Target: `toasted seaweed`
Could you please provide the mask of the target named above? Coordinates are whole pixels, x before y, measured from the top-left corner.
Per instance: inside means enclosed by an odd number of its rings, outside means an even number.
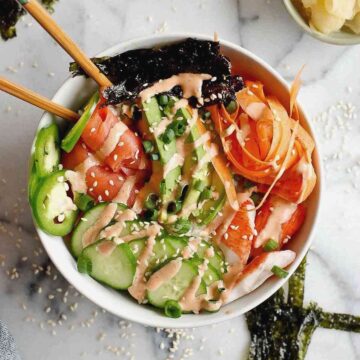
[[[16,0],[0,0],[0,34],[3,40],[7,40],[16,36],[16,24],[18,21],[25,13],[24,9],[21,6]],[[50,11],[53,11],[53,5],[58,0],[41,0],[42,4]]]
[[[159,48],[131,50],[111,57],[95,58],[91,59],[97,66],[115,85],[105,90],[104,96],[109,104],[115,104],[125,100],[134,100],[142,90],[160,79],[165,79],[177,74],[186,72],[195,73],[206,73],[213,76],[212,81],[204,81],[202,90],[205,101],[208,105],[219,102],[227,103],[235,98],[235,93],[243,88],[244,84],[241,77],[231,75],[231,64],[228,58],[220,53],[220,43],[212,41],[206,41],[189,38],[180,42]],[[76,63],[70,63],[70,70],[74,76],[86,74]],[[181,89],[174,89],[174,95],[181,96]]]
[[[318,327],[347,331],[360,332],[360,317],[351,315],[324,312],[317,304],[313,303],[305,307],[303,305],[306,262],[305,258],[289,281],[289,289],[287,299],[282,288],[269,299],[257,307],[246,314],[246,318],[251,338],[248,360],[304,360],[314,332]]]
[[[22,8],[17,2],[16,0],[0,0],[0,32],[1,36],[5,41],[16,36],[16,30],[15,26],[20,17],[26,13]]]

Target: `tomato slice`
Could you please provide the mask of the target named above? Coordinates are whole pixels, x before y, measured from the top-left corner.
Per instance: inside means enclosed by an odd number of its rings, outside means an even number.
[[[252,219],[252,212],[246,210],[248,206],[253,207],[255,206],[251,200],[247,200],[241,204],[240,209],[235,215],[230,226],[227,231],[227,235],[223,236],[222,240],[223,244],[232,250],[239,257],[241,264],[246,264],[250,255],[251,250],[252,246],[252,242],[254,235],[254,219]]]
[[[88,169],[86,176],[86,184],[88,188],[88,194],[98,202],[105,201],[110,201],[115,198],[125,180],[125,174],[115,173],[110,169],[106,166],[101,166],[97,165]]]
[[[86,144],[91,150],[96,151],[101,147],[115,123],[119,121],[118,117],[113,113],[110,107],[98,107],[94,112],[88,122],[81,136],[83,140]]]
[[[80,140],[79,140],[74,147],[69,153],[63,152],[61,162],[64,168],[67,169],[73,170],[87,159],[89,155],[89,150],[86,145],[85,143]]]
[[[140,169],[140,166],[145,156],[140,138],[133,132],[129,129],[122,134],[116,147],[105,160],[105,163],[115,172],[119,171],[123,167],[130,169]]]

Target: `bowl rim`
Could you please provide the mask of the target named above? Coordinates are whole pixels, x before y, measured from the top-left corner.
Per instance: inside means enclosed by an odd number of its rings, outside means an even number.
[[[337,32],[335,33],[341,33],[348,34],[348,37],[344,38],[339,38],[330,33],[331,34],[324,34],[316,30],[311,28],[301,15],[296,7],[291,0],[283,0],[283,3],[287,11],[292,18],[302,30],[303,30],[314,38],[323,42],[334,45],[343,46],[356,45],[360,44],[360,35],[356,34],[347,33],[343,31]]]
[[[318,190],[312,225],[301,248],[297,253],[294,261],[288,268],[289,276],[284,279],[276,279],[271,287],[246,306],[239,307],[239,309],[229,312],[225,312],[216,317],[212,316],[201,316],[193,314],[183,315],[188,320],[180,321],[177,319],[168,318],[162,315],[161,320],[157,321],[153,319],[137,317],[130,312],[102,304],[95,294],[85,291],[84,289],[80,290],[73,278],[65,271],[61,270],[61,263],[49,248],[50,246],[44,236],[55,238],[55,236],[45,234],[37,225],[34,218],[34,225],[43,246],[52,262],[65,279],[75,288],[92,302],[101,308],[121,318],[147,326],[163,328],[188,328],[199,327],[219,323],[223,321],[232,319],[245,313],[253,309],[274,294],[279,288],[283,286],[299,265],[310,248],[319,220],[321,209],[323,186],[323,169],[319,149],[314,130],[309,120],[300,103],[298,101],[298,107],[315,143],[316,164],[317,186]],[[212,36],[196,33],[185,33],[173,33],[138,37],[122,42],[110,47],[95,56],[100,56],[111,55],[131,49],[136,48],[136,43],[156,42],[160,44],[170,43],[190,37],[196,38],[202,40],[213,40]],[[220,43],[236,52],[241,53],[250,58],[274,76],[281,85],[288,89],[288,84],[279,73],[263,60],[248,50],[227,40],[219,39]],[[62,90],[73,79],[70,75],[61,85],[51,99],[56,101]],[[41,117],[37,129],[39,130],[44,119],[49,113],[44,112]],[[31,169],[31,161],[36,135],[30,152],[29,169]]]

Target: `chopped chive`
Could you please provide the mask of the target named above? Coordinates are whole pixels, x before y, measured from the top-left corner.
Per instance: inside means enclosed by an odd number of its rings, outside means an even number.
[[[182,203],[179,201],[172,201],[168,204],[167,211],[170,214],[174,214],[180,211],[182,206]]]
[[[262,197],[263,199],[263,194],[258,193],[254,192],[255,193],[252,193],[250,197],[253,201],[255,206],[259,205],[261,201]]]
[[[207,111],[203,113],[202,116],[203,119],[207,119],[210,118],[211,114],[209,111]]]
[[[150,156],[150,158],[154,161],[158,161],[159,159],[159,154],[155,153],[152,153]]]
[[[190,231],[191,227],[191,223],[188,219],[182,218],[181,218],[177,220],[172,226],[173,231],[178,234],[184,234]]]
[[[182,136],[184,133],[186,129],[186,120],[174,120],[172,124],[171,123],[171,127],[175,133],[175,136],[178,137]]]
[[[144,204],[146,208],[152,210],[150,209],[155,209],[158,201],[159,199],[158,195],[154,193],[150,193],[146,200]]]
[[[200,191],[198,192],[202,192],[205,188],[205,186],[204,181],[198,179],[197,181],[196,179],[194,186],[195,190]]]
[[[166,191],[165,180],[162,180],[160,183],[159,188],[160,186],[160,194],[163,195],[164,195]]]
[[[232,100],[226,105],[226,109],[230,114],[235,112],[237,108],[237,104],[236,101]]]
[[[168,104],[169,100],[168,96],[166,95],[160,95],[159,98],[159,104],[162,106],[166,106]]]
[[[279,278],[286,278],[288,276],[288,272],[280,267],[276,265],[274,265],[271,270],[272,273]]]
[[[211,198],[212,192],[210,188],[209,187],[205,187],[201,193],[200,196],[199,200],[200,202]]]
[[[172,300],[167,300],[169,301],[166,301],[164,309],[165,315],[168,317],[175,318],[179,318],[182,314],[182,312],[180,304],[176,301]]]
[[[162,135],[162,141],[166,144],[170,144],[171,142],[175,137],[175,131],[170,127],[168,127]]]
[[[243,184],[244,189],[249,189],[255,186],[255,185],[256,184],[251,181],[247,179],[244,179]]]
[[[278,242],[273,239],[269,239],[265,244],[263,247],[263,250],[266,252],[270,252],[277,249],[278,247]]]
[[[148,140],[144,140],[143,143],[143,145],[145,153],[150,153],[154,150],[154,146],[152,142]]]
[[[157,220],[158,216],[158,210],[154,209],[147,209],[143,214],[144,219],[147,221],[153,221]]]

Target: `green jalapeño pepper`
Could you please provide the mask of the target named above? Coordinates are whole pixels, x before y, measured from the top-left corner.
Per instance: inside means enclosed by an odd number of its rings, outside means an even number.
[[[59,136],[59,131],[57,125],[54,123],[50,124],[50,125],[39,130],[36,140],[35,145],[35,151],[34,156],[36,168],[36,172],[40,177],[44,177],[54,171],[58,170],[58,166],[60,161]]]
[[[76,220],[78,211],[76,206],[68,195],[69,186],[65,178],[65,171],[57,171],[43,179],[36,192],[32,205],[34,216],[40,228],[51,235],[64,236],[70,233]]]

